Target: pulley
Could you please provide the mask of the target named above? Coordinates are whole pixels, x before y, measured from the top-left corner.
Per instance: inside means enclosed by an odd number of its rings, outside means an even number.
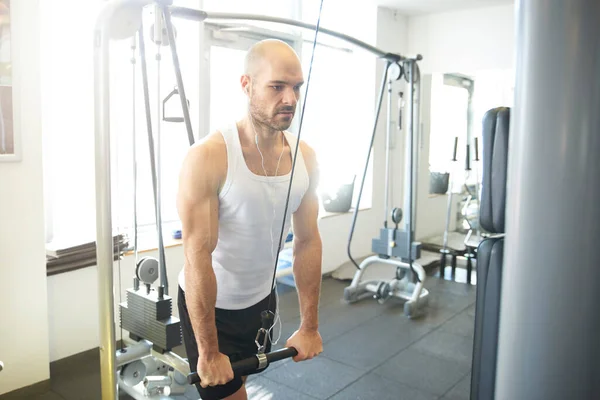
[[[158,279],[159,269],[159,263],[157,259],[150,257],[144,257],[138,261],[136,268],[136,275],[139,280],[143,283],[147,285],[151,285]]]
[[[120,374],[123,381],[127,386],[132,387],[136,386],[146,378],[147,368],[143,361],[138,360],[124,366],[121,370]]]

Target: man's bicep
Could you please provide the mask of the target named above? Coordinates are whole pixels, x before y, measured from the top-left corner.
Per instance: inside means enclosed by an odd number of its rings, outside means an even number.
[[[294,237],[300,241],[307,241],[319,234],[318,227],[318,219],[319,205],[316,193],[310,192],[305,195],[299,208],[293,215],[293,223]]]

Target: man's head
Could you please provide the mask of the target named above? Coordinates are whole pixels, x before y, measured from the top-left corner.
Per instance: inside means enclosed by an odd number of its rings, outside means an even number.
[[[241,78],[242,87],[249,99],[249,111],[251,118],[276,130],[284,130],[289,128],[296,110],[296,106],[300,95],[300,88],[304,82],[301,63],[293,48],[284,42],[277,40],[270,39],[259,42],[249,50],[246,57],[244,74]]]

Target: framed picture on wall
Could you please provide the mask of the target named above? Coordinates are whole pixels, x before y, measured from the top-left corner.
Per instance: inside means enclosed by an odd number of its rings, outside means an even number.
[[[11,0],[0,0],[0,161],[16,161],[20,160],[20,143],[14,129],[13,98],[13,85],[11,33]]]

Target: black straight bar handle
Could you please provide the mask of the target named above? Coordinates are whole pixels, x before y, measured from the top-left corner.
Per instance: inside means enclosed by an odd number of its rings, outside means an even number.
[[[471,154],[470,150],[470,146],[471,145],[467,144],[466,149],[466,170],[469,171],[471,170],[471,159],[470,154]]]
[[[478,138],[476,137],[474,138],[475,154],[475,161],[480,161],[479,156]]]
[[[457,161],[457,155],[458,141],[458,137],[455,137],[453,153],[453,157],[452,161]]]
[[[243,376],[245,376],[257,373],[267,368],[271,363],[296,356],[298,353],[295,348],[285,348],[260,355],[260,354],[238,361],[234,362],[231,364],[233,372]],[[186,377],[189,385],[201,383],[197,372],[192,372]],[[264,356],[266,359],[265,365],[260,369],[260,356]]]

